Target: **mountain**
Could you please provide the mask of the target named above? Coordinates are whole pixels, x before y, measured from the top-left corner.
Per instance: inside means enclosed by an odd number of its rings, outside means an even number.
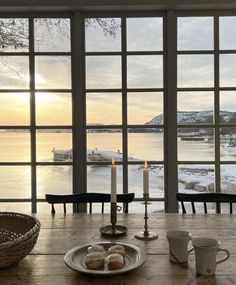
[[[202,112],[195,111],[192,111],[188,112],[178,112],[177,115],[177,120],[178,124],[192,124],[209,123],[213,123],[213,118],[214,114],[213,111],[200,111]],[[236,112],[222,111],[220,112],[221,122],[224,123],[231,123],[236,122]],[[145,123],[145,125],[154,125],[163,124],[163,114],[161,114],[156,116],[151,120]]]

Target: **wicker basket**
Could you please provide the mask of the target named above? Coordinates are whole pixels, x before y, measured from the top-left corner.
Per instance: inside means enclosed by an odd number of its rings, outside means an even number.
[[[39,234],[40,228],[40,222],[35,218],[31,216],[19,213],[9,212],[0,212],[0,268],[3,268],[18,262],[31,252],[37,240]]]

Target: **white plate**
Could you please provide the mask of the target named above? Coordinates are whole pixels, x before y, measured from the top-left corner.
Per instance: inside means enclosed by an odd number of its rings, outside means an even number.
[[[101,275],[110,275],[119,274],[130,271],[139,267],[145,262],[146,256],[145,252],[137,246],[120,242],[99,242],[98,244],[104,246],[106,252],[110,246],[117,245],[122,245],[125,249],[126,254],[125,257],[125,264],[124,268],[116,270],[109,270],[105,267],[104,269],[94,270],[88,269],[85,264],[85,259],[88,252],[88,248],[91,244],[75,247],[68,251],[64,257],[64,261],[67,266],[72,269],[81,272],[88,274]]]

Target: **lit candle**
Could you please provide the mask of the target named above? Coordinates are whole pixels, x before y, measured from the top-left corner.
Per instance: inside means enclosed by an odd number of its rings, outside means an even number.
[[[111,201],[112,203],[116,203],[116,167],[114,158],[112,159],[111,174]]]
[[[143,192],[144,194],[148,194],[149,192],[149,175],[147,161],[145,161],[143,172]]]

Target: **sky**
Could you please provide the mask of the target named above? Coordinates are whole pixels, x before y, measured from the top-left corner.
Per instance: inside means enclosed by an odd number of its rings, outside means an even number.
[[[38,125],[71,125],[71,94],[67,92],[40,92],[40,89],[61,89],[66,90],[71,88],[71,60],[69,55],[59,56],[35,56],[35,85],[39,91],[36,95],[36,121]],[[127,88],[163,88],[163,55],[128,55],[127,60]],[[214,43],[213,17],[180,17],[178,21],[178,50],[192,50],[213,51]],[[162,33],[163,25],[161,18],[127,18],[127,51],[163,51],[163,37]],[[186,55],[180,54],[178,58],[178,87],[214,87],[214,54],[202,54]],[[86,88],[91,89],[121,88],[121,55],[97,56],[87,55],[86,60]],[[86,114],[87,124],[121,124],[122,112],[122,96],[120,92],[110,92],[96,93],[86,93],[86,101],[87,107]],[[35,52],[70,52],[69,19],[63,20],[57,29],[57,19],[44,20],[35,19]],[[127,98],[128,124],[144,124],[155,116],[163,113],[163,92],[128,92]],[[120,19],[116,18],[112,20],[102,19],[105,23],[112,24],[116,27],[115,36],[111,36],[102,29],[100,23],[93,20],[86,20],[85,39],[87,52],[116,52],[121,50],[121,40]],[[16,89],[23,90],[29,87],[29,67],[28,56],[0,56],[0,85],[2,89]],[[29,125],[29,92],[18,92],[0,93],[1,103],[0,107],[1,117],[0,125]],[[214,92],[182,92],[177,93],[178,111],[195,111],[214,110]],[[236,87],[236,54],[221,54],[220,59],[220,87]],[[220,49],[236,49],[236,40],[234,28],[236,24],[236,17],[220,17]],[[221,91],[220,96],[220,102],[221,110],[236,111],[236,91]],[[27,37],[28,29],[27,22],[25,22],[23,32]],[[12,51],[12,49],[7,50],[1,47],[1,51]],[[23,51],[28,49],[21,48],[16,50]],[[21,24],[16,21],[16,26]]]

